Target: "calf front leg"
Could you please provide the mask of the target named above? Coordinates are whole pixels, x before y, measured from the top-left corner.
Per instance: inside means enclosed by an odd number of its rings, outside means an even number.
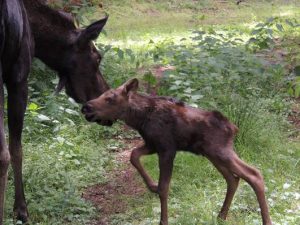
[[[155,153],[149,149],[144,145],[143,146],[136,148],[132,151],[131,155],[130,160],[133,166],[135,167],[142,177],[147,186],[149,190],[155,193],[157,193],[157,185],[147,173],[142,165],[140,161],[140,157],[144,155],[147,155]]]
[[[10,153],[14,176],[15,195],[14,210],[17,219],[26,222],[28,219],[28,213],[25,198],[23,186],[22,173],[22,150],[21,139],[23,126],[23,122],[27,101],[27,82],[20,83],[7,85],[8,93],[8,115],[9,137],[9,149]]]
[[[161,152],[163,153],[159,153],[159,168],[160,172],[158,188],[158,193],[160,198],[161,206],[161,216],[160,225],[168,225],[168,203],[167,205],[168,199],[168,195],[170,182],[172,174],[174,158],[175,158],[175,152]]]

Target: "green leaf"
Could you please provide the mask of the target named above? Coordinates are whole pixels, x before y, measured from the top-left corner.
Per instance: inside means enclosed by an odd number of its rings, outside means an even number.
[[[76,164],[74,165],[80,165],[81,164],[79,160],[75,159],[72,161]]]
[[[295,89],[294,94],[296,98],[300,97],[300,85],[296,85]]]
[[[272,23],[273,22],[275,18],[273,17],[271,17],[267,19],[267,23]]]
[[[30,103],[28,107],[28,110],[33,111],[35,111],[39,109],[38,105],[34,103]]]
[[[191,98],[192,100],[196,101],[204,97],[202,96],[204,95],[192,95]]]
[[[124,51],[120,49],[118,49],[117,53],[120,59],[124,59]]]
[[[276,24],[277,29],[282,32],[283,32],[284,29],[282,25],[280,24]]]
[[[294,26],[293,22],[288,19],[285,20],[286,24],[287,24],[292,27],[294,27]]]
[[[42,122],[45,121],[51,121],[51,119],[49,117],[42,114],[39,114],[37,117],[38,120]]]
[[[74,115],[79,116],[80,115],[77,111],[70,109],[66,109],[65,112],[71,115]]]

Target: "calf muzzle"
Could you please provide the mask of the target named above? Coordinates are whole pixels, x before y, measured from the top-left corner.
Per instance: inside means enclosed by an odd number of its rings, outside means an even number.
[[[85,119],[90,122],[95,122],[99,124],[100,125],[107,126],[111,126],[113,125],[113,121],[109,120],[104,120],[96,118],[95,114],[93,112],[93,107],[88,103],[86,104],[82,107],[81,112],[85,115]]]

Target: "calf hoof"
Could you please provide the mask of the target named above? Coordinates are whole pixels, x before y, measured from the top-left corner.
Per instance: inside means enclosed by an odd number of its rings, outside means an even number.
[[[270,221],[268,222],[263,223],[263,225],[272,225],[272,222]]]
[[[14,213],[16,220],[21,221],[22,221],[23,224],[26,224],[27,223],[29,218],[29,214],[26,207],[19,207],[14,209]]]
[[[227,218],[227,213],[220,212],[218,215],[218,218],[221,220],[226,220]]]
[[[152,184],[148,186],[148,188],[151,192],[156,193],[158,193],[158,185],[154,184]]]
[[[168,222],[166,222],[160,221],[160,224],[158,225],[168,225]]]

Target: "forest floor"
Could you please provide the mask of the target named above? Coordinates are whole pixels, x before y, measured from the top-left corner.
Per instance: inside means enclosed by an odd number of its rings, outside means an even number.
[[[91,221],[90,225],[110,225],[110,217],[116,214],[125,213],[127,209],[128,198],[137,198],[143,194],[147,191],[145,186],[140,178],[136,175],[136,171],[134,167],[130,164],[130,158],[131,150],[136,147],[143,143],[142,139],[137,138],[135,139],[126,139],[123,141],[124,147],[116,152],[116,159],[114,159],[118,161],[118,167],[109,172],[107,175],[109,178],[109,182],[102,184],[98,184],[88,187],[83,194],[83,198],[93,203],[93,204],[97,209],[99,213],[98,215],[99,217]]]

